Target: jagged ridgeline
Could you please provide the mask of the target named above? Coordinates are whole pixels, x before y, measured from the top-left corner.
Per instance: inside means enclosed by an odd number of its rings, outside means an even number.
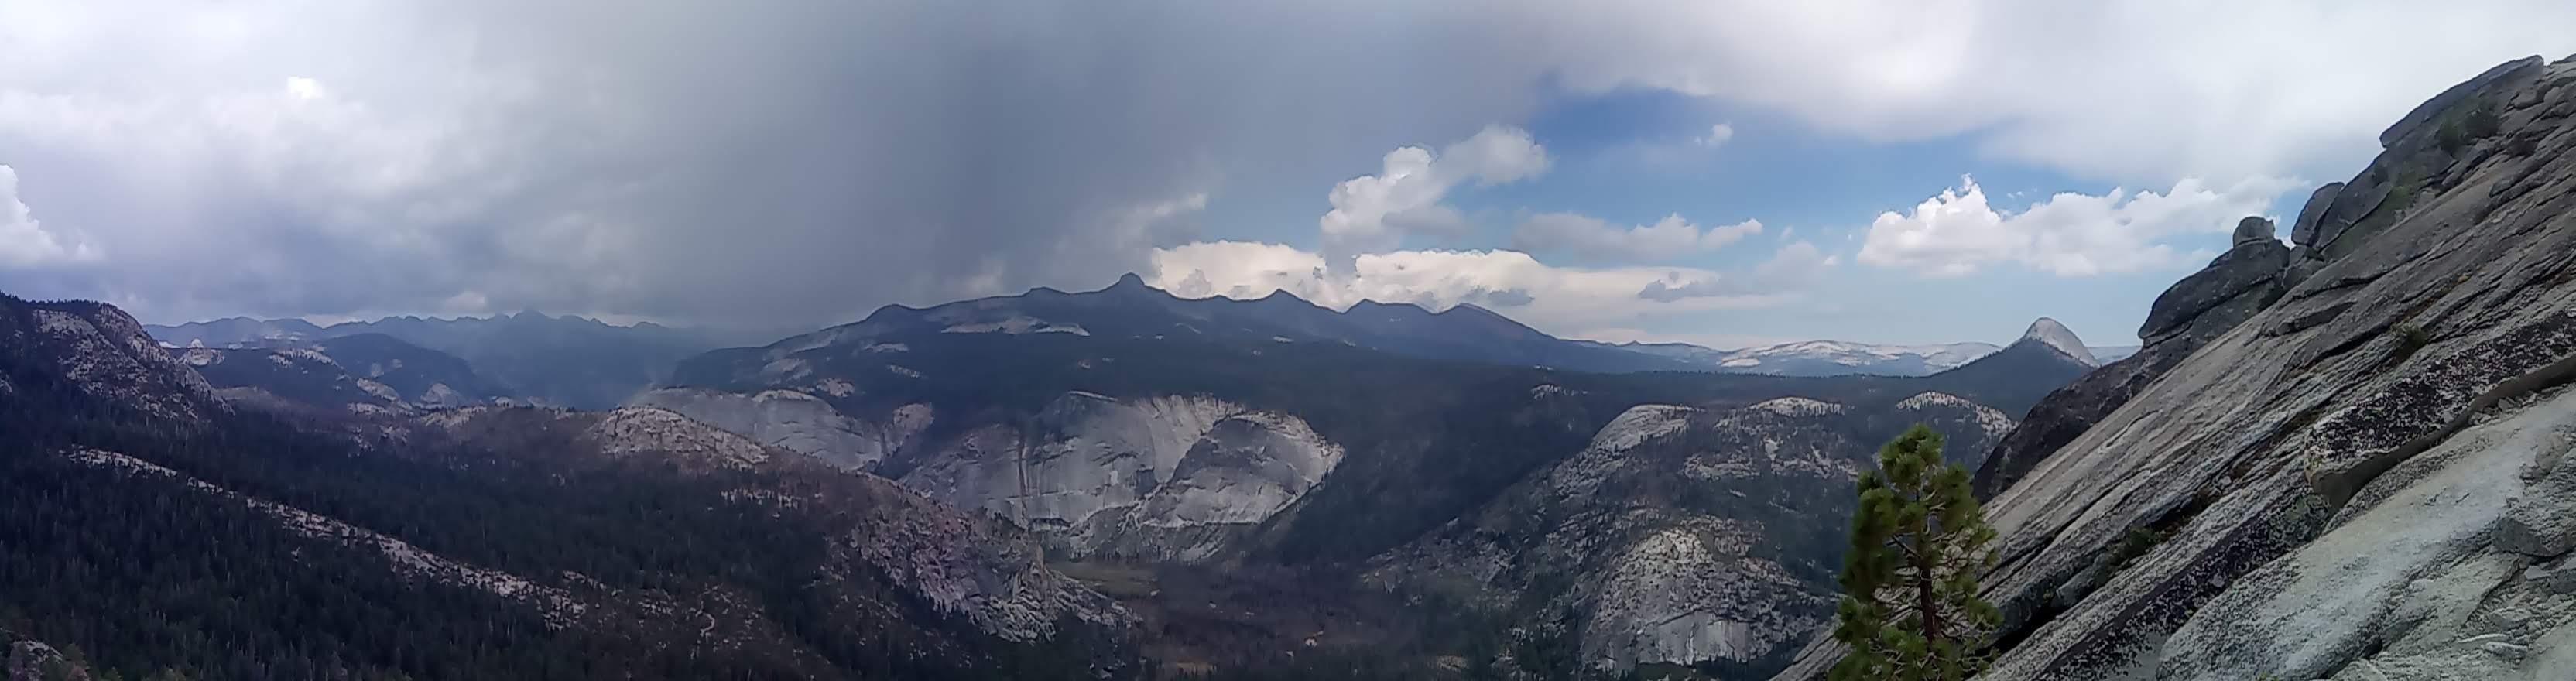
[[[231,405],[116,308],[92,303],[33,303],[0,296],[0,629],[6,629],[9,661],[135,679],[174,670],[196,679],[415,678],[1089,678],[1133,672],[1128,613],[1106,599],[1039,566],[1011,528],[947,509],[873,477],[844,474],[660,410],[634,408],[602,412],[486,407],[380,418],[357,436],[309,429]]]
[[[2045,319],[2015,344],[1931,377],[1790,377],[1682,372],[1586,373],[1532,365],[1530,357],[1626,369],[1670,366],[1651,356],[1554,339],[1485,312],[1381,305],[1336,313],[1283,295],[1259,301],[1182,300],[1130,280],[1103,292],[1033,294],[879,313],[865,322],[683,362],[680,383],[606,412],[506,405],[467,361],[388,337],[273,338],[253,346],[165,348],[103,304],[8,302],[8,515],[0,596],[12,635],[49,645],[77,665],[133,678],[174,669],[202,679],[405,675],[415,678],[1131,678],[1187,671],[1396,678],[1700,667],[1739,677],[1775,670],[1827,614],[1849,479],[1882,440],[1923,421],[1981,453],[2039,396],[2090,368],[2083,345]],[[1464,348],[1479,361],[1436,358]]]
[[[2537,56],[2497,66],[2426,101],[2380,135],[2383,152],[2352,179],[2319,187],[2301,210],[2285,248],[2258,219],[2240,228],[2236,247],[2159,297],[2141,334],[2145,348],[2046,398],[1985,462],[1977,481],[2000,546],[2001,565],[1984,576],[1984,593],[2006,616],[1994,666],[1979,678],[1997,681],[2105,679],[2187,680],[2576,679],[2576,416],[2576,198],[2576,56],[2550,63]],[[1820,641],[1776,680],[1818,679],[1840,651]]]
[[[1970,457],[1982,454],[2040,396],[2093,367],[2090,352],[2058,323],[2042,319],[2018,342],[1945,372],[1919,377],[1793,377],[1671,372],[1595,373],[1532,365],[1527,358],[1566,358],[1585,366],[1663,366],[1655,356],[1617,358],[1617,348],[1557,340],[1473,307],[1434,313],[1409,305],[1367,305],[1339,313],[1281,293],[1257,300],[1180,299],[1131,279],[1097,292],[1040,291],[920,309],[888,307],[857,323],[683,362],[674,386],[637,399],[849,469],[879,474],[954,506],[984,510],[1034,532],[1060,560],[1147,566],[1171,575],[1260,575],[1276,569],[1402,599],[1410,611],[1472,615],[1387,652],[1546,675],[1620,673],[1651,665],[1716,665],[1739,677],[1775,670],[1829,612],[1853,477],[1882,443],[1918,421],[1936,424]],[[1343,628],[1409,624],[1329,622],[1242,646],[1264,655],[1347,639]],[[1195,645],[1164,658],[1240,668],[1243,653]],[[1272,618],[1255,613],[1221,626],[1260,629]],[[1240,610],[1296,609],[1292,603],[1249,601]],[[1456,347],[1480,348],[1461,361],[1437,357]],[[1132,599],[1140,610],[1175,605]]]

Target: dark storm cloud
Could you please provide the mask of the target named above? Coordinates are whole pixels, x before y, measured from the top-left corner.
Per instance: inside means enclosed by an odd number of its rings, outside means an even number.
[[[187,65],[169,54],[171,75],[219,107],[156,108],[145,94],[155,79],[61,87],[64,118],[136,122],[148,138],[213,140],[157,156],[141,142],[60,134],[80,123],[0,112],[1,161],[26,176],[28,202],[49,227],[77,228],[106,254],[102,264],[10,272],[0,285],[122,300],[154,317],[543,309],[720,322],[831,322],[888,302],[925,302],[1043,285],[1088,286],[1145,266],[1152,247],[1194,239],[1210,192],[1275,184],[1318,199],[1335,171],[1401,143],[1458,136],[1531,105],[1528,77],[1487,72],[1466,52],[1441,48],[1438,25],[1344,24],[1345,7],[1095,3],[994,8],[947,3],[781,3],[748,12],[733,4],[484,4],[433,16],[323,12],[331,48]],[[281,32],[298,7],[245,17],[253,32]],[[109,26],[104,33],[137,39],[143,29]]]

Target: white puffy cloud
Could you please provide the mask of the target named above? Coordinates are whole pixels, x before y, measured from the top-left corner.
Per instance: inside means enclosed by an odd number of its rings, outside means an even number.
[[[1465,303],[1498,310],[1544,331],[1576,337],[1626,336],[1611,332],[1677,314],[1775,306],[1796,300],[1835,259],[1803,241],[1787,245],[1768,261],[1739,274],[1684,267],[1562,267],[1545,264],[1525,253],[1507,250],[1407,250],[1357,255],[1353,276],[1330,276],[1323,255],[1286,245],[1218,240],[1155,250],[1148,283],[1185,297],[1259,298],[1279,289],[1332,309],[1345,309],[1363,300],[1412,303],[1438,310]],[[1685,295],[1649,296],[1644,293],[1658,286],[1694,288]]]
[[[14,169],[7,165],[0,165],[0,265],[27,267],[95,259],[98,255],[85,243],[72,236],[70,245],[66,247],[64,238],[46,229],[34,218],[29,207],[18,198],[18,178]]]
[[[1963,178],[1961,188],[1947,190],[1915,206],[1909,213],[1884,212],[1868,228],[1858,259],[1872,265],[1910,269],[1928,276],[1958,276],[1974,273],[1987,265],[2008,263],[2063,276],[2115,274],[2185,267],[2212,256],[2208,244],[2224,245],[2223,240],[2187,239],[2179,246],[2168,241],[2178,237],[2227,234],[2241,217],[2259,214],[2292,183],[2268,178],[2249,179],[2224,188],[2212,188],[2197,179],[2184,179],[2165,192],[2115,190],[2099,196],[2062,192],[2019,212],[1997,209],[1972,178]]]
[[[1549,163],[1545,150],[1522,129],[1490,125],[1468,139],[1446,146],[1436,158],[1430,150],[1415,146],[1401,147],[1385,155],[1379,174],[1356,177],[1337,184],[1327,196],[1332,207],[1319,221],[1329,269],[1337,273],[1347,272],[1359,254],[1396,248],[1405,233],[1459,234],[1469,228],[1465,217],[1440,202],[1453,187],[1470,182],[1485,185],[1506,183],[1542,174]]]
[[[1703,228],[1689,222],[1676,213],[1651,224],[1623,227],[1612,225],[1599,218],[1571,213],[1553,212],[1533,215],[1522,222],[1513,235],[1513,249],[1534,252],[1564,252],[1590,258],[1628,262],[1654,262],[1716,250],[1763,231],[1763,225],[1757,220]]]

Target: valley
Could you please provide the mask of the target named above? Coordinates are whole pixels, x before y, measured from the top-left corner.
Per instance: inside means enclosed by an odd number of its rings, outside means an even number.
[[[1079,3],[332,3],[0,2],[0,681],[2576,681],[2576,55],[2576,5],[2561,1],[2166,3]]]

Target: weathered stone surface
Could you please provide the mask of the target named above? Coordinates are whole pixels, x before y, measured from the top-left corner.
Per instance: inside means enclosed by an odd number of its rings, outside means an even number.
[[[4,630],[0,630],[0,644],[7,648],[0,648],[0,674],[5,674],[5,681],[88,681],[92,678],[87,669],[76,664],[47,644],[30,640],[11,641]]]
[[[1038,416],[1034,438],[1000,425],[982,427],[937,446],[901,478],[905,485],[962,508],[983,508],[1048,534],[1075,557],[1103,554],[1189,562],[1213,559],[1235,533],[1246,531],[1301,497],[1340,462],[1343,450],[1294,416],[1257,410],[1203,396],[1170,396],[1123,401],[1091,393],[1070,393],[1059,397]]]
[[[2291,241],[2296,246],[2310,246],[2315,244],[2318,231],[2318,224],[2345,184],[2341,182],[2331,182],[2319,187],[2303,206],[2293,225]]]
[[[1986,455],[1977,469],[1972,487],[1979,498],[1988,498],[2013,484],[2040,461],[2080,435],[2190,353],[2178,343],[2168,343],[2154,351],[2143,347],[2139,352],[2095,370],[2045,397]]]
[[[0,296],[0,345],[52,360],[71,385],[96,398],[134,407],[177,423],[188,422],[226,410],[204,379],[153,340],[131,316],[114,306],[84,301],[28,302]]]
[[[2277,298],[2280,290],[2277,276],[2288,263],[2288,247],[2275,240],[2265,239],[2241,244],[2222,254],[2201,271],[2187,277],[2162,293],[2151,306],[2146,320],[2139,330],[2140,339],[2151,346],[2181,331],[2205,313],[2247,292],[2264,291],[2258,297]]]
[[[2247,244],[2268,241],[2277,243],[2275,223],[2270,220],[2257,216],[2250,216],[2240,220],[2233,232],[2231,246],[2243,246]]]
[[[2529,482],[2522,495],[2509,500],[2496,528],[2493,540],[2498,549],[2538,558],[2551,558],[2569,554],[2576,546],[2576,455],[2563,440],[2559,447],[2535,451],[2535,460],[2528,464],[2522,477]]]
[[[1528,613],[1519,627],[1574,631],[1585,667],[1614,672],[1649,663],[1752,662],[1789,649],[1829,622],[1836,591],[1829,567],[1795,559],[1805,547],[1839,542],[1851,509],[1848,488],[1890,430],[1921,420],[1948,437],[1948,452],[1969,462],[2013,425],[2002,413],[1944,393],[1926,392],[1889,403],[1846,405],[1790,396],[1721,411],[1659,404],[1633,407],[1599,431],[1585,451],[1517,485],[1502,499],[1414,543],[1373,560],[1370,579],[1393,588],[1435,592],[1449,585],[1473,585],[1468,600],[1496,612]]]
[[[2562,394],[2551,401],[2465,431],[2373,482],[2374,492],[2344,509],[2331,530],[2292,553],[2244,576],[2200,610],[2165,643],[2157,678],[2196,681],[2229,681],[2269,674],[2279,678],[2321,678],[2362,657],[2374,641],[2400,641],[2419,630],[2452,640],[2483,634],[2464,624],[2484,594],[2522,571],[2526,559],[2496,550],[2488,541],[2490,528],[2507,515],[2510,502],[2525,491],[2521,470],[2535,455],[2558,456],[2567,445],[2564,433],[2576,428],[2576,394]],[[2389,646],[2389,653],[2423,652]]]
[[[826,401],[808,392],[778,389],[747,394],[692,388],[666,388],[645,392],[629,402],[633,405],[668,409],[771,446],[779,447],[850,470],[869,470],[880,461],[910,445],[932,423],[934,416],[929,405],[906,405],[879,419],[859,419],[843,414]]]
[[[2543,66],[2544,59],[2537,55],[2503,63],[2491,68],[2475,77],[2451,87],[2420,104],[2381,133],[2379,140],[2385,149],[2401,139],[2424,129],[2460,102],[2481,93],[2495,83]]]
[[[2354,215],[2340,236],[2319,235],[2310,250],[2323,265],[2286,295],[2215,337],[1996,494],[1986,508],[1998,533],[1999,565],[1983,577],[1984,592],[2005,614],[2003,649],[1982,680],[2244,679],[2269,670],[2284,679],[2561,678],[2576,660],[2567,610],[2576,606],[2547,571],[2526,570],[2534,558],[2496,530],[2514,523],[2543,528],[2562,502],[2533,490],[2552,473],[2524,476],[2537,452],[2564,453],[2576,408],[2565,389],[2545,379],[2576,344],[2576,154],[2442,153],[2420,121],[2393,129],[2387,152],[2332,199],[2320,231]],[[2519,69],[2460,92],[2500,102],[2576,80],[2576,69]],[[2139,527],[2166,531],[2168,538],[2127,565],[2106,565],[2101,555]],[[1841,650],[1820,640],[1777,680],[1819,679]],[[2576,137],[2576,119],[2525,117],[2548,148]],[[2424,170],[2405,210],[2380,210],[2402,170]],[[2534,133],[2510,128],[2474,147]],[[2498,400],[2499,388],[2531,388]]]

